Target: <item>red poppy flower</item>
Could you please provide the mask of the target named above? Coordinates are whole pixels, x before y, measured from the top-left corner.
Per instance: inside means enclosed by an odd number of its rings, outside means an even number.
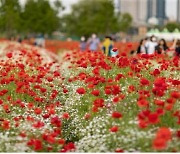
[[[143,99],[142,99],[137,102],[137,103],[139,107],[147,107],[149,104],[147,100]]]
[[[0,105],[3,104],[3,100],[0,99]]]
[[[79,94],[85,94],[86,93],[85,89],[81,87],[82,88],[79,88],[75,91]]]
[[[69,119],[70,118],[69,113],[63,113],[62,117],[65,119]]]
[[[38,121],[34,123],[33,126],[35,128],[40,128],[44,127],[44,123],[40,121]]]
[[[147,122],[143,120],[139,120],[138,126],[141,128],[146,128],[148,126],[148,122]]]
[[[127,46],[128,48],[132,48],[133,44],[132,43],[128,43]]]
[[[153,75],[156,76],[160,74],[160,73],[159,69],[156,69],[153,71]]]
[[[100,98],[96,98],[98,99],[95,99],[93,104],[96,108],[100,107],[104,107],[104,99]]]
[[[24,138],[26,137],[26,133],[24,132],[20,132],[20,134],[19,135]]]
[[[41,114],[42,113],[42,109],[40,108],[35,108],[34,111],[35,114]]]
[[[57,141],[55,139],[52,135],[48,135],[47,140],[46,141],[51,144],[53,144]]]
[[[132,85],[131,84],[128,88],[128,92],[131,92],[135,91],[135,87]]]
[[[65,88],[63,88],[63,93],[67,93],[69,91]]]
[[[67,144],[66,144],[62,150],[60,151],[62,152],[66,152],[71,151],[76,149],[75,144],[71,142]]]
[[[12,58],[12,53],[10,53],[12,52],[8,53],[5,55],[9,58]]]
[[[112,114],[112,118],[117,118],[117,119],[122,117],[122,114],[120,112],[116,111],[115,110]]]
[[[86,120],[90,119],[91,116],[88,112],[86,115],[85,113],[84,119]]]
[[[162,150],[166,148],[167,144],[165,140],[161,138],[156,138],[155,140],[154,138],[153,144],[153,148],[157,150]]]
[[[119,128],[118,126],[112,126],[110,129],[110,131],[115,133],[116,132],[120,129]]]
[[[113,95],[116,95],[120,93],[120,91],[121,91],[119,86],[117,85],[113,85],[112,87],[112,91]]]
[[[94,106],[93,105],[92,112],[98,112],[99,111],[98,107]]]
[[[61,127],[61,119],[60,121],[59,117],[55,116],[56,117],[52,117],[51,120],[51,124],[56,126],[57,127]]]
[[[174,99],[179,99],[180,97],[180,92],[176,91],[172,91],[174,92],[171,92],[171,97],[176,98]]]
[[[125,151],[119,148],[118,147],[115,151],[117,153],[121,153]]]
[[[118,97],[114,97],[113,100],[113,101],[115,104],[119,102],[120,98],[117,96]]]
[[[172,135],[170,130],[168,129],[170,128],[163,127],[159,129],[156,134],[156,138],[161,138],[165,140],[166,141],[171,139],[171,135]]]
[[[34,142],[34,150],[37,151],[41,150],[42,148],[42,141],[38,139],[35,139]]]
[[[8,104],[3,104],[3,108],[5,111],[9,111],[10,109],[8,108],[10,108]]]
[[[50,82],[54,81],[53,80],[53,78],[51,77],[47,77],[47,80]]]
[[[176,86],[176,85],[180,85],[180,80],[172,80],[172,84]]]
[[[173,98],[168,98],[166,101],[170,104],[174,104],[176,100]]]
[[[59,144],[64,145],[65,144],[65,140],[63,139],[59,139],[58,142]]]
[[[180,131],[179,129],[176,133],[176,135],[179,139],[180,137]]]
[[[105,89],[105,94],[109,95],[110,93],[111,95],[111,90],[109,89]]]
[[[122,78],[124,78],[124,75],[122,74],[117,74],[115,78],[116,81],[118,81]]]
[[[40,90],[43,94],[44,93],[47,91],[45,88],[40,88]]]
[[[117,52],[119,50],[117,48],[113,48],[112,50],[113,52]]]
[[[149,123],[154,124],[155,124],[159,123],[160,119],[159,121],[159,115],[156,113],[151,113],[148,115],[148,119]]]
[[[8,120],[4,120],[1,125],[3,129],[7,130],[10,129],[10,122]]]
[[[161,100],[155,100],[154,103],[159,106],[164,106],[165,104],[165,102]]]
[[[146,78],[141,78],[140,82],[142,86],[143,85],[149,85],[150,84],[149,80],[145,79]]]
[[[99,96],[100,94],[99,90],[94,90],[90,93],[95,96]]]
[[[163,115],[165,113],[163,109],[162,108],[158,108],[157,107],[156,112],[158,115]]]

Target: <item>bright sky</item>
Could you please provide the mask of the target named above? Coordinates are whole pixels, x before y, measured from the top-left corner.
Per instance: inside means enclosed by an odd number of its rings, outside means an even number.
[[[177,0],[166,0],[166,13],[168,17],[172,19],[176,19],[177,17]],[[67,13],[70,12],[71,8],[71,5],[76,3],[80,0],[61,0],[63,5],[64,5],[66,9],[63,13]],[[24,2],[27,0],[20,0],[21,3],[24,4]],[[50,0],[52,2],[56,0]]]
[[[166,11],[167,15],[169,18],[173,18],[176,19],[177,17],[177,0],[166,0]]]
[[[76,3],[80,0],[61,0],[63,5],[64,7],[65,5],[66,10],[63,12],[67,13],[70,12],[71,8],[71,5]],[[52,1],[53,1],[54,0],[52,0]]]

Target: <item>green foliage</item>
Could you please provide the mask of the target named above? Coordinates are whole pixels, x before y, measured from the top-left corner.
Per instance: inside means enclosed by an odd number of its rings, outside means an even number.
[[[130,28],[132,21],[132,17],[127,13],[123,13],[125,14],[119,14],[119,20],[118,18],[119,22],[119,27],[120,31],[124,32],[128,32],[126,31]]]
[[[64,29],[67,33],[71,35],[75,35],[79,36],[84,35],[88,36],[93,33],[96,33],[100,35],[105,34],[109,34],[115,32],[122,31],[126,31],[129,27],[131,25],[132,19],[129,14],[121,14],[119,15],[114,13],[114,5],[112,0],[90,0],[86,1],[82,0],[80,2],[74,5],[73,5],[71,13],[64,16],[63,20],[64,20],[65,29]]]
[[[58,14],[62,7],[61,1],[55,1],[54,5],[56,6],[52,7],[50,4],[50,1],[46,0],[28,0],[25,5],[24,8],[20,5],[18,0],[1,0],[0,3],[0,30],[7,33],[9,35],[13,35],[19,32],[22,33],[44,33],[51,34],[51,33],[59,28],[59,19]]]
[[[11,35],[17,31],[20,27],[19,28],[21,8],[19,2],[16,0],[1,0],[0,3],[0,30],[4,32],[5,30],[7,33],[7,35]]]
[[[23,13],[22,14],[22,22],[24,27],[23,29],[27,32],[31,32],[39,33],[37,32],[46,33],[50,34],[51,33],[58,28],[59,23],[59,19],[57,16],[58,12],[51,7],[48,1],[44,0],[37,0],[39,1],[32,0],[28,0],[25,6],[25,9]]]
[[[173,32],[176,28],[180,30],[180,24],[175,22],[170,22],[166,24],[165,27],[166,29],[167,27],[168,31]]]

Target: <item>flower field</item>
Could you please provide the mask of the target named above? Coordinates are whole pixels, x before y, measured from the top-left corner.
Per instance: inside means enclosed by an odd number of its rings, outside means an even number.
[[[162,55],[140,55],[132,57],[128,56],[125,51],[120,53],[116,58],[112,57],[105,57],[102,52],[81,52],[72,49],[59,55],[59,56],[44,49],[33,47],[25,44],[21,45],[13,42],[1,41],[0,46],[0,152],[163,152],[180,152],[180,61],[178,57],[169,57]]]

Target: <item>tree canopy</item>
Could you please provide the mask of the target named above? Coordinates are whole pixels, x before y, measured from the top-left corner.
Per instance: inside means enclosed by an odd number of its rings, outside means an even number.
[[[20,22],[20,18],[21,8],[19,2],[16,0],[0,0],[0,30],[4,32],[4,31],[8,33],[6,34],[11,34],[15,32],[16,31],[20,30],[19,24]]]
[[[166,24],[165,27],[166,29],[167,27],[168,31],[172,32],[176,29],[179,29],[180,31],[180,23],[172,22],[170,22]]]
[[[59,11],[62,7],[61,1],[55,1],[55,7],[52,7],[49,0],[27,0],[27,1],[24,7],[20,5],[18,0],[0,0],[0,30],[4,32],[7,32],[10,36],[14,33],[44,33],[51,34],[51,33],[59,28],[59,19],[58,15]]]
[[[72,12],[61,17],[59,15],[63,8],[61,0],[55,0],[54,5],[50,4],[50,0],[27,0],[24,6],[20,5],[19,0],[0,0],[0,31],[7,34],[9,36],[19,34],[38,34],[36,33],[50,34],[54,31],[59,30],[68,34],[71,36],[79,36],[84,35],[88,36],[93,33],[96,33],[100,35],[107,35],[111,33],[115,33],[121,31],[126,32],[131,25],[132,21],[132,17],[128,14],[121,14],[115,13],[114,8],[113,0],[81,0],[76,4],[72,6]]]
[[[112,0],[90,0],[86,1],[82,0],[80,2],[72,6],[72,13],[68,14],[63,17],[64,23],[64,31],[71,35],[75,35],[79,36],[84,35],[88,36],[93,33],[96,33],[100,35],[102,34],[106,34],[106,35],[120,31],[127,31],[127,30],[131,25],[132,19],[130,15],[128,14],[116,14],[114,10],[114,5]]]

